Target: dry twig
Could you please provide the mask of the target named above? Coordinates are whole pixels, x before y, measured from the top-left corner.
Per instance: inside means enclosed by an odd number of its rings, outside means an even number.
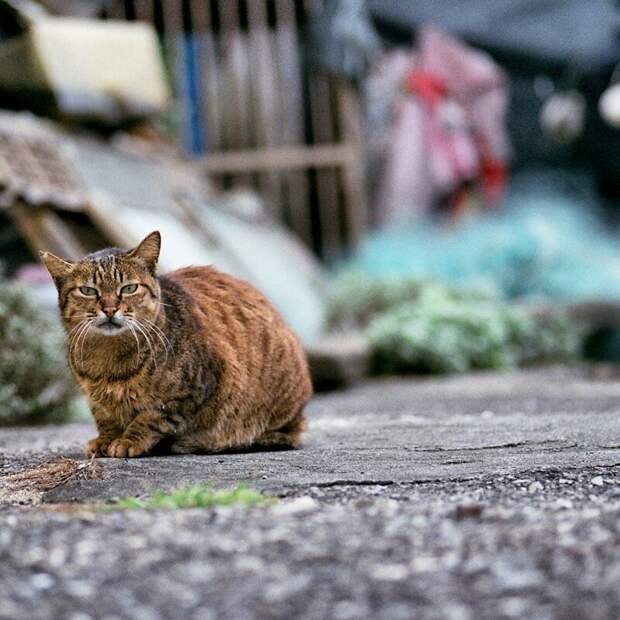
[[[56,461],[44,463],[37,467],[1,477],[0,482],[0,490],[12,492],[25,490],[42,492],[47,491],[74,481],[98,479],[102,478],[102,467],[92,459],[88,461],[80,461],[68,458],[62,458]]]

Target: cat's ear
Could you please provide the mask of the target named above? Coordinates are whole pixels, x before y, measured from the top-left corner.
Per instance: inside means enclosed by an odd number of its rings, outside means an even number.
[[[157,263],[159,257],[161,244],[161,236],[159,231],[154,231],[142,240],[139,245],[128,253],[127,257],[142,259],[154,268]]]
[[[70,275],[74,267],[74,263],[60,258],[49,252],[40,252],[39,254],[41,260],[44,264],[52,277],[55,283],[57,283]]]

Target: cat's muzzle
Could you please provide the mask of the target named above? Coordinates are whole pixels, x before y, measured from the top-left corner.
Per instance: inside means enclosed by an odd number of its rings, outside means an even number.
[[[121,317],[115,316],[109,317],[106,316],[99,318],[96,324],[98,331],[106,335],[115,335],[120,333],[125,330],[127,326],[125,320]]]

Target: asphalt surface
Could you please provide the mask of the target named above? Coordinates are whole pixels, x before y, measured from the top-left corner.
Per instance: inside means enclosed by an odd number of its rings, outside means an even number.
[[[0,618],[57,619],[280,618],[501,620],[505,618],[618,620],[620,610],[620,377],[593,375],[590,369],[557,368],[506,374],[481,374],[442,379],[373,381],[348,391],[318,396],[307,410],[311,428],[305,446],[299,451],[165,457],[131,460],[101,459],[103,479],[72,483],[45,493],[5,499],[0,508]],[[267,506],[161,511],[109,511],[94,502],[202,481],[226,488],[243,481],[281,499]],[[80,456],[82,443],[94,433],[88,424],[59,427],[0,430],[0,475],[16,472],[60,456]]]

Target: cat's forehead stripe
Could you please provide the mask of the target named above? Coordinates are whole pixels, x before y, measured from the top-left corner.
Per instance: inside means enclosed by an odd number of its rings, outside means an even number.
[[[123,282],[124,278],[124,273],[119,269],[116,255],[109,255],[107,256],[97,257],[93,262],[92,280],[95,285],[106,283],[110,284]]]

